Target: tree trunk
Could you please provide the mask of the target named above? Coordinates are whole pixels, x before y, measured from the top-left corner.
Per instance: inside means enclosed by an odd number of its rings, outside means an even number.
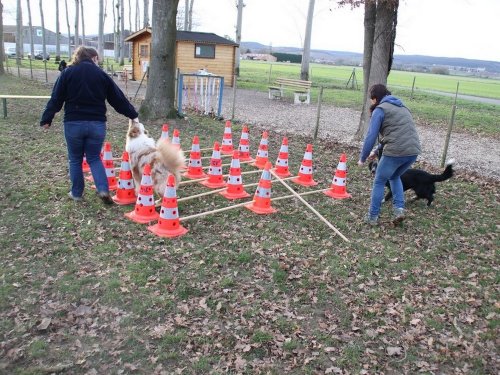
[[[100,57],[101,60],[104,61],[104,0],[99,0],[99,5],[98,36],[98,53]]]
[[[189,10],[188,23],[188,31],[192,31],[192,22],[193,10],[193,6],[194,0],[190,0]]]
[[[189,29],[189,0],[185,0],[184,15],[184,22],[183,29],[184,31],[188,31]]]
[[[60,46],[61,38],[60,28],[59,15],[60,14],[59,7],[59,0],[55,0],[56,8],[56,38],[55,36],[56,42],[56,58],[55,56],[56,61],[60,61],[61,57],[61,50]]]
[[[144,21],[143,28],[148,27],[150,26],[149,22],[149,0],[144,0]],[[177,4],[178,2],[178,0],[177,0]],[[160,0],[162,1],[164,0]]]
[[[75,0],[75,13],[74,26],[75,30],[74,43],[75,47],[79,46],[80,45],[79,28],[79,11],[80,7],[79,0]]]
[[[148,84],[145,99],[142,104],[139,111],[141,118],[148,120],[170,118],[176,117],[177,112],[175,105],[175,76],[176,72],[175,65],[176,39],[176,18],[178,3],[179,0],[155,0],[153,3],[152,33],[151,44],[151,55],[148,81],[155,84]]]
[[[312,30],[312,26],[314,11],[315,0],[309,0],[309,6],[305,32],[303,52],[301,67],[301,80],[309,80],[309,70],[310,52],[311,38]]]
[[[140,13],[139,0],[136,0],[136,7],[135,24],[135,31],[138,31],[140,27]]]
[[[363,137],[368,125],[370,114],[369,108],[371,103],[368,97],[369,81],[374,38],[376,17],[376,1],[365,1],[364,26],[364,42],[363,65],[363,105],[357,132],[356,132],[354,137],[359,140]]]
[[[120,32],[119,21],[119,9],[120,3],[119,5],[120,0],[116,0],[116,5],[113,1],[113,14],[114,36],[114,61],[118,63],[119,61],[119,38]]]
[[[71,61],[72,56],[71,41],[71,33],[68,8],[67,0],[65,0],[65,5],[66,19],[68,35],[68,52],[69,60]]]
[[[17,6],[16,29],[16,56],[17,56],[16,60],[17,64],[20,64],[24,52],[23,49],[23,30],[22,11],[21,0],[17,0]],[[3,50],[3,44],[1,47]]]
[[[4,46],[3,27],[3,5],[1,0],[0,1],[0,46]],[[5,59],[4,48],[0,48],[0,61],[3,63],[0,63],[0,76],[5,75],[5,71],[4,67],[3,62]]]
[[[367,83],[365,90],[367,90],[374,84],[387,84],[387,79],[390,69],[392,58],[395,29],[395,25],[397,17],[398,1],[379,0],[376,6],[376,16],[373,42],[373,46],[368,79],[363,81]],[[354,138],[360,140],[366,133],[368,129],[370,113],[369,114],[370,99],[367,95],[364,105],[364,118],[360,120],[360,124]]]
[[[85,29],[84,14],[84,0],[80,0],[81,10],[81,17],[82,41],[82,45],[86,45]]]
[[[43,60],[46,60],[47,53],[46,42],[46,34],[44,21],[43,4],[42,0],[39,1],[40,13],[41,20],[42,34],[42,46]]]
[[[244,3],[243,5],[243,0],[238,0],[237,5],[237,16],[236,37],[236,43],[239,45],[241,41],[242,15],[243,9]],[[235,75],[239,77],[240,73],[240,49],[241,48],[237,47],[235,53],[236,54],[235,59]]]
[[[123,66],[124,64],[125,47],[124,40],[125,23],[124,14],[124,4],[125,6],[124,0],[120,0],[120,39],[119,37],[120,43],[120,66]]]
[[[34,56],[34,48],[33,33],[33,29],[31,13],[30,0],[27,0],[28,19],[29,31],[29,35],[30,49],[31,57],[33,60]]]

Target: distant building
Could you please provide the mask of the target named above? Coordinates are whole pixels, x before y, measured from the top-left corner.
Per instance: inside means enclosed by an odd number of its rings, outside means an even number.
[[[278,58],[270,54],[247,53],[246,53],[241,56],[242,59],[247,60],[256,60],[261,61],[276,62]]]

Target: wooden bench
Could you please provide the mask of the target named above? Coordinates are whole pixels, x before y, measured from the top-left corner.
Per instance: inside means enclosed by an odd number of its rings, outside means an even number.
[[[269,86],[269,99],[281,99],[284,95],[284,90],[290,90],[294,92],[294,104],[302,104],[300,103],[309,104],[310,102],[310,90],[312,83],[311,81],[307,81],[296,79],[282,78],[278,77],[274,83],[273,86]]]
[[[3,106],[3,118],[7,118],[7,99],[50,99],[50,96],[39,96],[19,95],[0,95],[0,99],[2,100]]]

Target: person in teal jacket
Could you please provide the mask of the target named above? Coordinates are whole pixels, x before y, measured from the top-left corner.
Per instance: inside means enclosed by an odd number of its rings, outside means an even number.
[[[365,222],[371,225],[377,225],[381,206],[383,200],[385,185],[389,181],[393,197],[393,223],[397,224],[404,220],[405,201],[403,188],[400,176],[415,162],[417,157],[421,152],[420,141],[413,118],[409,110],[400,99],[392,95],[384,84],[376,84],[369,88],[369,93],[372,104],[370,108],[372,114],[367,134],[359,158],[358,165],[363,165],[367,159],[375,158],[375,154],[371,152],[379,136],[383,152],[378,164],[373,184],[369,211],[365,217]]]

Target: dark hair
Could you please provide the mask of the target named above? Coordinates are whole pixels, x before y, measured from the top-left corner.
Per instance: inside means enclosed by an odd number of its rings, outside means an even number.
[[[370,106],[370,112],[374,112],[373,111],[380,103],[383,98],[388,95],[391,95],[391,93],[384,84],[375,84],[370,87],[369,92],[370,99],[375,99],[375,103]]]
[[[72,61],[72,65],[76,65],[80,63],[83,60],[90,60],[98,55],[97,51],[93,48],[91,47],[79,46],[74,52]]]

